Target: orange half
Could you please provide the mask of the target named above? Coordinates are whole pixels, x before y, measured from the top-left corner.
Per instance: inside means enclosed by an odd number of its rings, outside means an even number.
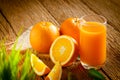
[[[31,65],[35,73],[40,76],[44,75],[50,72],[50,68],[46,65],[44,64],[42,60],[39,59],[36,55],[32,54],[31,55]]]
[[[59,37],[52,43],[50,50],[50,57],[54,64],[55,63],[59,61],[60,62],[62,66],[66,66],[71,64],[75,59],[78,55],[78,51],[79,52],[77,43],[73,38],[69,36],[64,35]]]

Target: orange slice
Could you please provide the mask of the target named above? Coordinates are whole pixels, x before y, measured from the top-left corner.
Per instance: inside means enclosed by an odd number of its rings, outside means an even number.
[[[60,80],[61,78],[62,72],[62,68],[60,63],[58,62],[57,62],[51,71],[47,76],[45,79],[46,80]]]
[[[34,71],[37,75],[41,76],[46,74],[50,72],[50,68],[46,65],[44,64],[42,60],[39,59],[36,55],[32,54],[31,55],[31,64]]]
[[[55,63],[59,61],[60,62],[62,66],[69,66],[76,58],[78,56],[79,50],[77,42],[76,43],[75,39],[72,38],[72,37],[64,35],[60,36],[57,38],[55,40],[52,44],[50,50],[50,57],[54,64]]]

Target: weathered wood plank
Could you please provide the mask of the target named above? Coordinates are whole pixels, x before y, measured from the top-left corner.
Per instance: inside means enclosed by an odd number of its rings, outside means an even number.
[[[66,1],[60,0],[62,1],[56,0],[57,1],[53,0],[52,1],[46,0],[42,0],[42,1],[40,0],[41,3],[45,6],[48,11],[49,9],[49,11],[59,23],[60,23],[66,19],[66,18],[71,17],[79,16],[80,18],[82,15],[91,14],[95,14],[95,12],[91,10],[90,9],[90,8],[80,1],[78,0],[64,0]],[[118,26],[119,27],[120,26],[116,25],[117,26],[116,28],[112,27],[114,26],[108,25],[107,34],[108,34],[107,41],[108,42],[107,49],[107,61],[104,67],[103,68],[108,75],[109,76],[113,79],[115,80],[116,79],[120,79],[120,74],[119,76],[120,72],[119,74],[120,70],[120,66],[119,64],[120,62],[119,58],[120,52],[120,40],[119,36],[120,36],[119,30],[116,30]],[[107,15],[104,12],[103,16]],[[113,19],[108,19],[112,22]],[[101,10],[99,9],[97,10],[95,11],[97,11]],[[109,14],[111,15],[110,12]],[[117,20],[116,18],[115,21]],[[104,4],[103,2],[102,4]]]
[[[111,27],[113,27],[118,31],[120,31],[120,27],[119,29],[120,23],[120,14],[119,16],[120,12],[120,6],[115,4],[119,4],[120,0],[88,0],[90,1],[86,0],[81,0],[87,7],[88,5],[88,9],[89,8],[93,11],[98,14],[103,15],[107,18],[109,24],[113,26]]]
[[[0,2],[0,6],[1,10],[5,16],[8,20],[11,25],[14,29],[16,33],[17,34],[21,28],[22,27],[23,27],[23,31],[27,28],[31,26],[32,25],[33,25],[38,22],[43,21],[49,21],[56,25],[57,27],[58,25],[58,24],[54,19],[49,13],[41,4],[38,0],[30,1],[32,0],[23,0],[25,1],[17,0],[18,1],[14,0],[10,1],[11,0],[3,0]]]
[[[103,66],[103,70],[105,70],[108,75],[114,80],[119,80],[120,78],[120,36],[119,38],[120,34],[120,33],[115,30],[114,28],[109,25],[106,27],[108,27],[107,30],[107,61],[104,67]]]
[[[120,7],[120,3],[119,5],[120,1],[120,0],[110,0],[111,2],[112,3],[119,7]]]
[[[44,6],[44,7],[48,8],[47,9],[56,20],[60,23],[62,22],[69,17],[80,17],[87,14],[95,14],[95,13],[89,10],[88,7],[87,7],[78,0],[50,0],[52,1],[46,0],[39,0]]]
[[[109,77],[106,73],[106,72],[101,69],[98,71],[103,74],[103,75],[106,79],[107,80],[111,80],[111,78],[109,78]]]
[[[9,40],[9,42],[14,40],[16,35],[15,34],[10,26],[7,22],[6,20],[0,12],[0,40],[3,40],[5,37],[8,43]]]

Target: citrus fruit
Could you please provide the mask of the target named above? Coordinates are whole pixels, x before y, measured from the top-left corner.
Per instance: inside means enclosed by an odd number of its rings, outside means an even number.
[[[61,78],[62,72],[62,68],[60,63],[58,62],[57,62],[51,71],[47,76],[45,79],[46,80],[60,80]]]
[[[64,35],[60,36],[57,38],[55,40],[52,44],[50,50],[50,57],[54,64],[55,63],[58,61],[60,62],[62,66],[69,66],[71,63],[72,65],[72,63],[76,58],[78,55],[79,50],[78,45],[75,39],[69,36]]]
[[[36,55],[32,54],[31,55],[31,65],[35,73],[40,76],[44,75],[50,72],[50,68],[46,65],[44,64],[42,60],[39,59]]]
[[[30,33],[30,41],[32,48],[39,52],[45,52],[46,53],[47,51],[48,53],[52,42],[60,35],[58,28],[50,22],[38,22],[40,23],[35,24],[32,29]]]
[[[61,34],[67,35],[73,37],[79,44],[80,31],[80,22],[81,22],[79,18],[69,18],[67,19],[61,24],[60,29]]]

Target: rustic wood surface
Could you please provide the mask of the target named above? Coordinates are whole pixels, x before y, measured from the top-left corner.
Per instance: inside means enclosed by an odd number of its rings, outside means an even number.
[[[108,21],[107,28],[107,59],[106,64],[98,71],[100,72],[105,76],[107,80],[120,80],[120,4],[120,0],[0,0],[0,40],[4,39],[5,36],[7,38],[7,42],[13,42],[17,36],[20,29],[22,28],[24,33],[24,31],[29,33],[30,29],[29,28],[36,23],[42,21],[49,21],[59,27],[61,23],[62,22],[66,19],[70,17],[80,17],[84,15],[91,14],[99,14],[105,16]],[[67,80],[67,73],[72,71],[72,72],[76,74],[77,78],[77,80],[90,80],[92,79],[88,77],[86,70],[82,68],[81,64],[78,62],[73,65],[69,67],[65,68],[63,68],[63,76],[61,80]],[[45,55],[39,55],[41,54],[37,55],[47,64],[52,68],[54,64],[50,61],[49,56]]]

